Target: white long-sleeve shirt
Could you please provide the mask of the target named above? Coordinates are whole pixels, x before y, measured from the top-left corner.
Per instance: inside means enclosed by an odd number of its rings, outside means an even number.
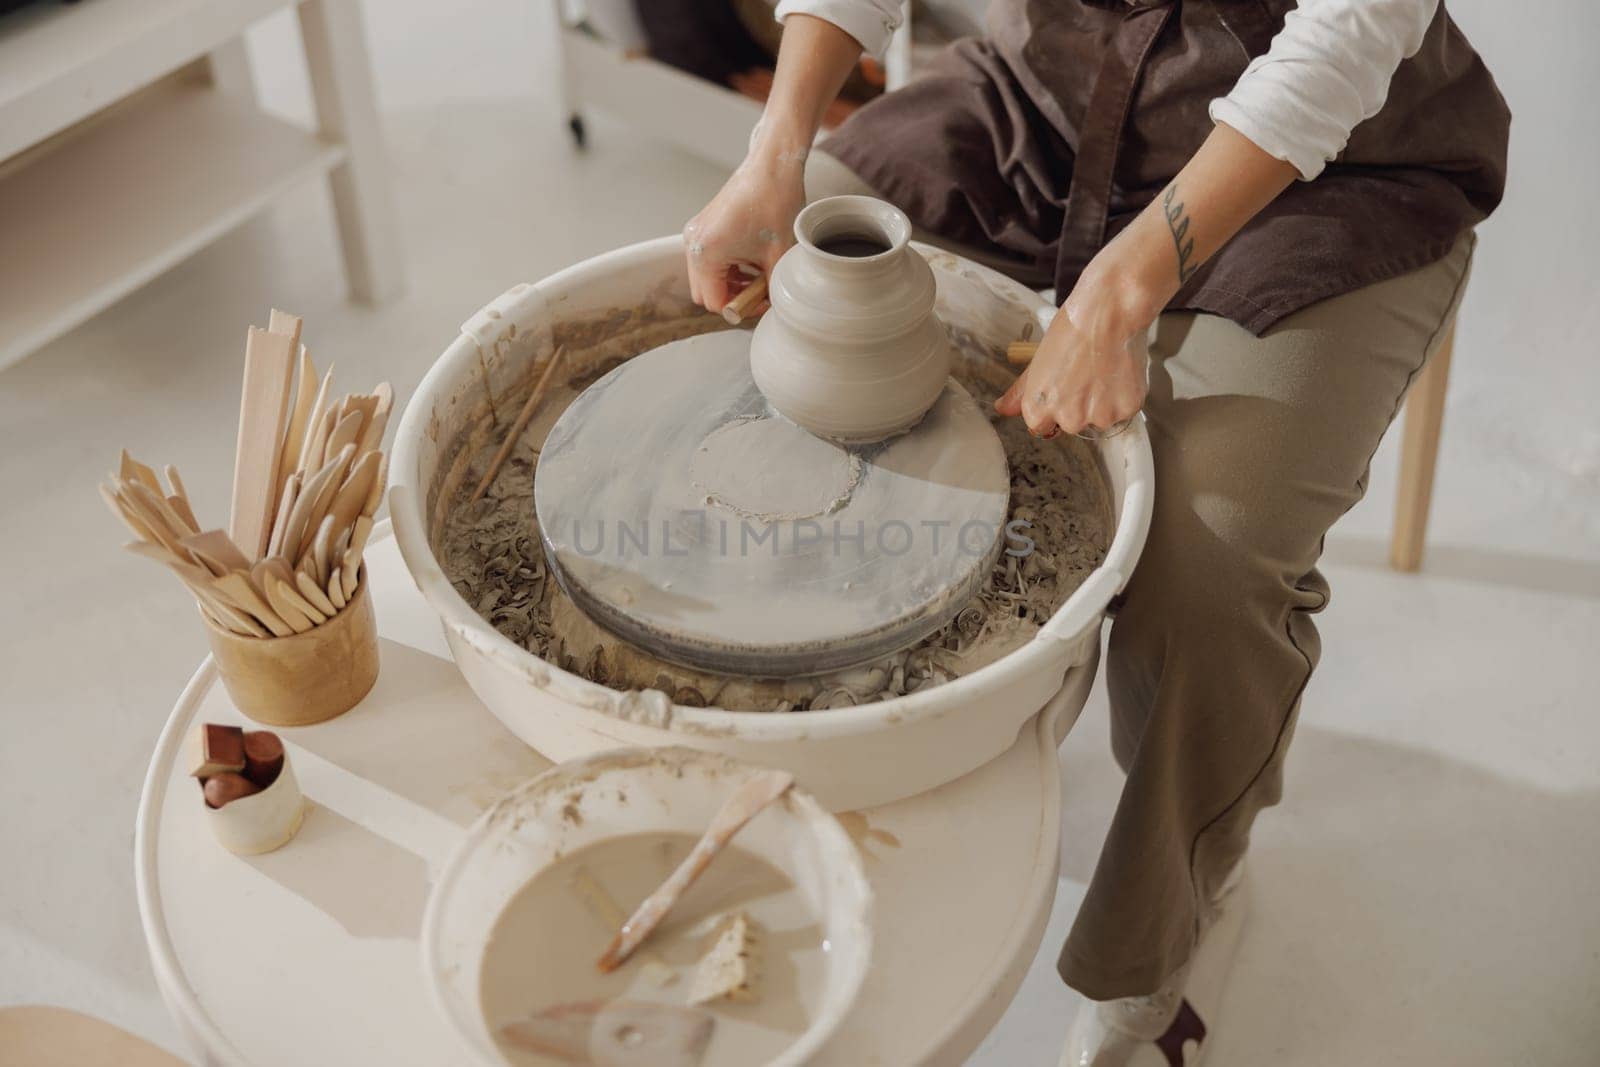
[[[1306,181],[1314,178],[1343,150],[1354,127],[1382,109],[1393,74],[1402,60],[1417,53],[1440,0],[1300,0],[1265,54],[1253,60],[1228,95],[1211,101],[1210,118],[1231,126],[1272,156],[1293,164]],[[780,20],[797,13],[823,18],[850,34],[870,55],[881,56],[902,19],[902,0],[781,0],[775,13]]]

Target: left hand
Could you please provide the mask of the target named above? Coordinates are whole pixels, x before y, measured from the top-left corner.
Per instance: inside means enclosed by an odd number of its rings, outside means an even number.
[[[1109,431],[1137,413],[1143,405],[1148,385],[1148,330],[1168,296],[1136,281],[1138,275],[1106,260],[1113,244],[1092,262],[1050,325],[1033,360],[1007,392],[994,403],[1001,415],[1022,417],[1033,435],[1050,438],[1062,431],[1077,434],[1092,430]]]

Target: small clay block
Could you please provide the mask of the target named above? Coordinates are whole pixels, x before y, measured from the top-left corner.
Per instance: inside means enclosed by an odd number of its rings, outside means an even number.
[[[245,738],[243,728],[212,723],[203,723],[190,736],[190,775],[204,780],[219,774],[244,772],[246,765]]]
[[[281,740],[271,731],[252,731],[244,734],[243,743],[245,761],[244,776],[263,790],[274,782],[284,766],[285,754]]]
[[[207,805],[212,808],[219,809],[235,800],[258,793],[262,790],[252,781],[240,774],[231,772],[224,772],[207,778],[204,785],[204,794]]]

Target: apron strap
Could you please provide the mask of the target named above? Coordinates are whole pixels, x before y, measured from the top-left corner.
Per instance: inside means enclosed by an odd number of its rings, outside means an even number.
[[[1133,94],[1154,42],[1167,24],[1176,5],[1166,4],[1130,7],[1104,53],[1090,93],[1069,189],[1055,271],[1057,303],[1066,300],[1070,287],[1105,240],[1109,208],[1118,155]]]

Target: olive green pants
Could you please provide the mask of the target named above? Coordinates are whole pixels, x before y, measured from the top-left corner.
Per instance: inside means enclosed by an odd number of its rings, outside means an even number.
[[[1259,338],[1223,317],[1186,312],[1162,314],[1152,333],[1150,387],[1144,410],[1155,462],[1155,504],[1149,538],[1112,624],[1106,665],[1114,754],[1127,776],[1095,873],[1057,966],[1065,982],[1096,1001],[1150,993],[1187,961],[1197,941],[1201,901],[1210,900],[1244,852],[1255,816],[1281,799],[1284,757],[1320,646],[1312,616],[1328,604],[1329,588],[1316,566],[1327,530],[1364,495],[1371,458],[1412,382],[1447,330],[1466,280],[1473,242],[1469,235],[1443,260],[1413,273],[1315,304],[1284,319]],[[870,191],[851,171],[815,152],[806,177],[811,197]],[[980,260],[1003,269],[1004,262],[980,250]]]

